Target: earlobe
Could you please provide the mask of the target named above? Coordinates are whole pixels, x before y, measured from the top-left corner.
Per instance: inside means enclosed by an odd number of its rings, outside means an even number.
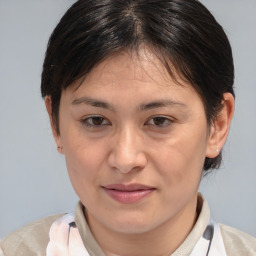
[[[56,126],[53,119],[52,110],[52,103],[51,98],[50,96],[46,96],[45,99],[45,104],[48,114],[50,121],[52,133],[57,147],[58,152],[63,153],[63,146],[62,146],[60,134],[57,131]]]
[[[214,158],[218,156],[221,150],[224,145],[227,138],[230,126],[234,111],[234,98],[232,94],[230,93],[223,94],[222,108],[220,112],[213,123],[210,129],[210,133],[209,135],[207,149],[206,153],[206,157],[210,158]]]

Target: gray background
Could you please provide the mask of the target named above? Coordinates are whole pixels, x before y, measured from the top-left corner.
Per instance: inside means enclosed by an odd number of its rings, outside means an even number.
[[[69,0],[0,0],[0,238],[17,228],[33,220],[52,214],[73,211],[77,198],[73,191],[68,178],[63,157],[57,153],[51,132],[43,101],[40,97],[40,79],[41,67],[48,38],[51,32],[65,11],[73,2]],[[256,18],[255,14],[256,6],[256,0],[204,0],[203,2],[212,12],[225,29],[230,39],[233,48],[236,72],[236,110],[229,138],[224,151],[224,163],[221,169],[204,179],[200,189],[207,198],[211,207],[213,217],[219,221],[236,227],[256,236],[256,188],[255,184],[256,176],[256,102],[255,98],[256,92]]]

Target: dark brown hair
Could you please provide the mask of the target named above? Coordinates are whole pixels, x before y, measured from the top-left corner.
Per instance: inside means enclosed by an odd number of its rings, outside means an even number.
[[[56,130],[59,134],[59,127],[58,120],[60,99],[62,91],[78,78],[85,77],[98,64],[110,55],[127,50],[138,51],[140,45],[148,46],[164,64],[171,76],[175,80],[173,66],[180,76],[191,84],[201,97],[204,104],[207,121],[210,126],[222,107],[223,93],[228,92],[234,94],[233,88],[234,72],[232,53],[227,36],[210,12],[198,0],[78,0],[64,15],[50,37],[43,67],[41,86],[42,96],[51,95],[52,103],[52,115]],[[214,159],[205,158],[204,171],[219,167],[221,160],[221,154]]]

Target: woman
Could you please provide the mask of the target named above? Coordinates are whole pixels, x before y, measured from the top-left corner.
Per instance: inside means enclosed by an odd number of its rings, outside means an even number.
[[[233,84],[234,74],[231,47],[223,30],[206,8],[199,1],[157,0],[109,0],[83,1],[79,0],[69,9],[55,29],[50,39],[43,67],[41,90],[45,101],[58,151],[65,156],[69,176],[80,201],[74,214],[52,216],[31,224],[5,238],[0,244],[5,255],[123,255],[256,255],[256,240],[240,231],[211,221],[207,202],[198,192],[201,177],[212,169],[218,168],[221,162],[221,150],[226,140],[234,110],[234,97]]]

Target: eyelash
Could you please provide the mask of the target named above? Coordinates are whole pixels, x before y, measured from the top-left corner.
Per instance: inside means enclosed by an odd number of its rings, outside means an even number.
[[[158,128],[158,127],[163,128],[170,126],[173,122],[174,121],[169,118],[164,116],[153,116],[155,117],[151,117],[145,124],[150,126],[154,126]],[[153,120],[156,121],[157,121],[158,118],[158,121],[164,121],[162,122],[166,124],[155,125],[157,124],[152,124],[148,123]]]
[[[90,116],[85,118],[81,120],[82,124],[89,128],[102,128],[102,127],[111,125],[111,124],[108,120],[103,117],[99,115],[93,115],[95,116]],[[143,125],[150,126],[160,128],[164,128],[169,126],[174,122],[171,119],[164,116],[154,116],[148,119],[148,121]],[[163,122],[163,124],[160,124],[158,125],[150,123],[151,121],[155,122],[158,121]],[[93,124],[93,118],[95,122],[96,120],[94,119],[99,119],[98,121],[102,122],[99,124]]]
[[[85,118],[81,120],[82,124],[86,126],[86,127],[93,128],[101,128],[101,127],[110,125],[110,122],[105,119],[104,117],[95,115],[96,116],[90,116]],[[104,124],[93,124],[93,119],[97,119],[96,118],[100,119],[103,122],[108,122]],[[91,123],[89,123],[89,120],[91,120]]]

